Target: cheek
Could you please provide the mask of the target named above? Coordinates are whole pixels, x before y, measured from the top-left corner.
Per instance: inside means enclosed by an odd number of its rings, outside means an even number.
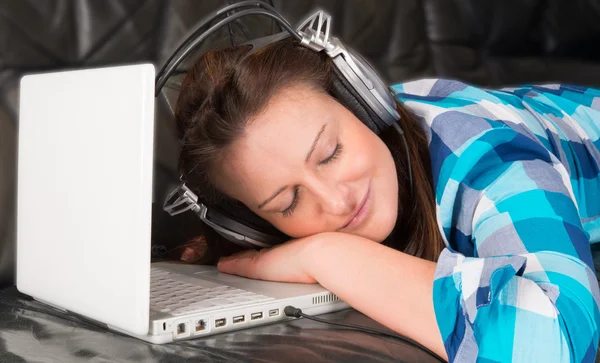
[[[367,129],[360,132],[356,132],[350,137],[344,141],[346,153],[343,157],[343,161],[339,168],[346,174],[342,178],[348,181],[357,180],[364,177],[374,177],[373,173],[377,171],[378,166],[383,160],[381,157],[380,148],[377,142],[378,140],[375,134],[370,135],[371,131]]]
[[[324,232],[322,226],[317,226],[310,221],[314,221],[314,216],[297,213],[293,216],[286,218],[277,217],[276,221],[267,219],[273,226],[293,239],[305,237],[319,233]]]
[[[391,233],[396,223],[398,215],[398,185],[393,158],[388,165],[383,165],[382,172],[382,176],[379,178],[380,182],[376,191],[377,208],[376,213],[375,240],[382,241]]]
[[[293,238],[300,238],[312,235],[323,232],[320,228],[315,228],[315,226],[308,222],[310,221],[310,217],[306,218],[296,218],[292,221],[284,221],[278,224],[278,228],[284,233]]]
[[[365,231],[366,237],[376,241],[380,242],[387,238],[395,226],[398,212],[398,183],[395,165],[392,155],[386,145],[378,138],[372,144],[369,152],[373,166],[372,176],[374,199],[374,204],[373,219]]]
[[[266,215],[262,215],[256,210],[253,211],[270,223],[280,231],[293,238],[300,238],[326,231],[322,225],[315,223],[317,213],[309,208],[307,208],[305,202],[302,207],[298,207],[291,216],[285,217],[280,213]]]

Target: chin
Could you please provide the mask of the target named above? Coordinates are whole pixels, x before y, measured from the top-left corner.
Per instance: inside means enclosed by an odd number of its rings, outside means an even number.
[[[393,230],[396,224],[396,220],[395,217],[392,221],[390,218],[390,221],[384,225],[383,225],[376,231],[378,232],[376,237],[374,240],[379,243],[383,242],[385,239],[389,237]]]
[[[387,199],[383,204],[377,207],[376,214],[372,215],[375,217],[376,223],[373,223],[375,228],[373,231],[376,237],[374,240],[380,243],[390,236],[396,225],[398,216],[398,204],[397,199]]]
[[[374,215],[371,217],[376,217],[373,221],[366,226],[365,227],[364,231],[361,231],[360,235],[365,238],[372,240],[378,243],[383,242],[392,232],[396,224],[397,212],[394,208],[389,210],[385,210],[379,211],[378,215]]]
[[[376,242],[381,243],[391,234],[396,224],[398,214],[397,205],[398,203],[390,199],[376,198],[380,195],[374,195],[371,211],[371,215],[368,216],[362,227],[356,230],[356,234]]]

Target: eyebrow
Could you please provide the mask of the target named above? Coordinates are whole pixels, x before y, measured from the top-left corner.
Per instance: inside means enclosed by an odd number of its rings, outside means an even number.
[[[324,124],[316,136],[312,144],[311,148],[307,154],[305,159],[305,163],[309,161],[311,156],[315,150],[317,144],[327,125],[328,124]],[[275,193],[260,204],[258,205],[258,209],[261,209],[281,193],[288,188],[288,186],[284,186],[279,189]]]

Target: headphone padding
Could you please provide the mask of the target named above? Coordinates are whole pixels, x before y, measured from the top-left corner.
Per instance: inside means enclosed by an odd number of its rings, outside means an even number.
[[[379,118],[362,99],[357,93],[352,86],[341,73],[338,68],[334,66],[334,76],[331,93],[340,103],[346,107],[360,120],[376,134],[379,135],[382,131],[375,120]]]
[[[256,230],[262,233],[276,237],[279,239],[290,239],[267,221],[257,215],[242,203],[235,201],[226,200],[220,203],[216,206],[211,207],[210,209],[215,209],[220,213],[226,217],[244,225],[249,228]],[[233,231],[239,233],[239,232],[240,231]]]

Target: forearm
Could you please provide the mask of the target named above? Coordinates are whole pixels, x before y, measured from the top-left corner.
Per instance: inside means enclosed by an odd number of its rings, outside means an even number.
[[[309,274],[325,287],[356,309],[389,328],[420,343],[446,359],[446,355],[434,314],[432,291],[436,263],[414,257],[360,237],[335,232],[317,246],[307,266]]]

